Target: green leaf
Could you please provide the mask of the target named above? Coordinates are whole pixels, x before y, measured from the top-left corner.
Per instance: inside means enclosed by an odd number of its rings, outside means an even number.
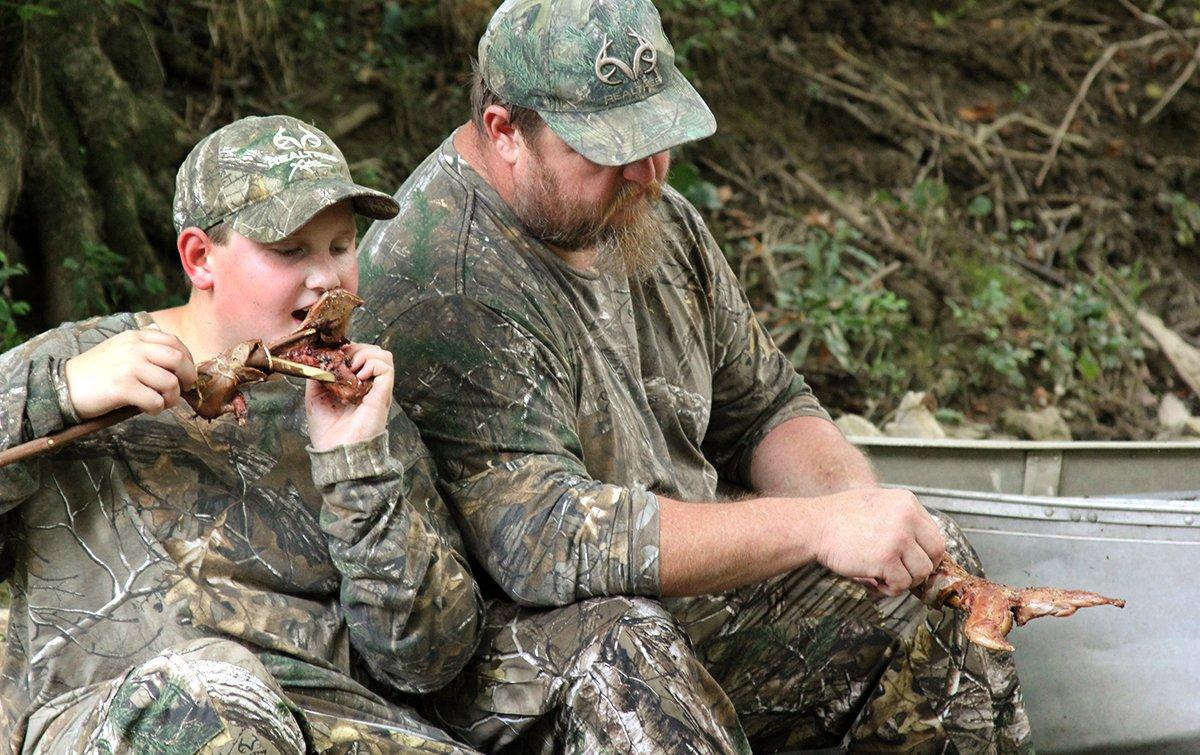
[[[1085,349],[1078,357],[1076,364],[1082,377],[1089,382],[1095,381],[1101,375],[1101,368],[1095,357],[1089,349]]]
[[[967,209],[967,213],[974,217],[985,217],[991,214],[993,210],[993,203],[989,196],[983,195],[978,195],[970,203]]]

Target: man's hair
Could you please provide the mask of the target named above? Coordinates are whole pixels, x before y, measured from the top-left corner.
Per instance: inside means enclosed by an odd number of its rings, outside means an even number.
[[[527,138],[535,137],[545,123],[535,110],[506,102],[487,85],[477,62],[472,60],[473,78],[471,90],[471,121],[480,134],[486,133],[483,117],[485,109],[493,105],[498,105],[506,109],[509,115],[509,122]]]

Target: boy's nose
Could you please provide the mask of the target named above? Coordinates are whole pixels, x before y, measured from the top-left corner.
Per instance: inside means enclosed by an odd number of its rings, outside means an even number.
[[[336,266],[327,262],[322,264],[314,264],[310,269],[306,277],[305,284],[308,289],[319,291],[326,291],[341,286]]]

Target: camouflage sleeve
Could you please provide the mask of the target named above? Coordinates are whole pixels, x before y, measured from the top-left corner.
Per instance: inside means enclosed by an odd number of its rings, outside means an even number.
[[[773,428],[792,418],[803,416],[829,417],[805,381],[759,321],[742,288],[720,249],[693,207],[685,205],[685,222],[707,265],[712,302],[713,350],[712,405],[710,419],[702,450],[725,479],[748,488],[750,462],[755,448]]]
[[[576,415],[574,383],[553,345],[535,337],[498,312],[464,295],[429,299],[403,313],[379,334],[379,341],[394,352],[397,365],[397,392],[431,448],[473,554],[511,598],[526,605],[563,605],[594,596],[621,594],[657,595],[659,591],[659,512],[657,498],[647,490],[602,483],[588,477],[572,418]]]
[[[313,476],[324,497],[320,523],[328,538],[330,556],[342,575],[341,602],[353,643],[376,677],[406,692],[427,692],[444,685],[461,669],[475,649],[482,626],[482,598],[463,558],[441,531],[448,519],[433,510],[441,507],[423,448],[414,429],[408,433],[392,431],[391,438],[383,433],[370,440],[319,452],[310,449]]]
[[[80,342],[69,329],[61,328],[48,332],[0,356],[0,375],[5,376],[0,392],[0,448],[6,449],[26,441],[51,434],[78,423],[67,389],[64,371],[66,360],[81,351]],[[37,489],[39,466],[35,460],[0,467],[0,512],[13,508]]]

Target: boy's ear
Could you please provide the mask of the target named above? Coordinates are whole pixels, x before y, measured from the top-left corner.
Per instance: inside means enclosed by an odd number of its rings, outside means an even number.
[[[202,229],[195,227],[190,227],[183,230],[177,238],[177,248],[183,270],[191,282],[194,288],[202,290],[212,289],[213,284],[213,277],[211,268],[213,243],[209,236]]]

